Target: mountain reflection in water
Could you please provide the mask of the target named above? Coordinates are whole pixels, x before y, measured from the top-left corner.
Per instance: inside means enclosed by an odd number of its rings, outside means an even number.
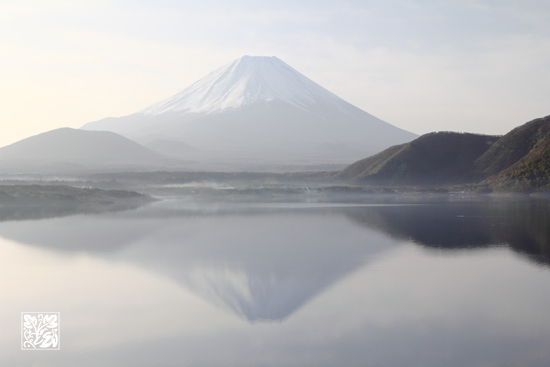
[[[58,218],[40,221],[18,222],[5,222],[0,224],[0,236],[20,242],[62,251],[91,253],[108,259],[134,263],[175,280],[210,302],[229,309],[249,321],[279,321],[287,317],[332,284],[365,264],[369,258],[392,246],[395,241],[373,231],[367,238],[362,235],[348,236],[343,229],[352,224],[341,214],[342,208],[319,207],[314,208],[208,205],[196,207],[180,202],[162,202],[133,211]]]
[[[375,366],[547,366],[550,361],[547,348],[550,338],[550,323],[545,316],[550,305],[549,241],[549,206],[546,200],[513,199],[439,200],[411,200],[399,203],[396,198],[374,204],[197,202],[190,200],[167,200],[136,207],[0,208],[0,247],[2,258],[0,296],[5,312],[0,315],[0,365],[73,367],[86,366],[258,366]],[[18,316],[21,310],[38,309],[60,310],[63,317],[62,350],[55,354],[19,352]]]
[[[546,202],[527,200],[498,200],[486,202],[388,206],[304,205],[195,204],[177,201],[156,203],[131,211],[123,211],[130,208],[109,208],[105,213],[97,214],[97,209],[86,209],[86,215],[74,215],[35,221],[11,221],[0,223],[0,236],[20,242],[66,252],[86,252],[112,260],[130,262],[170,278],[212,303],[228,309],[251,322],[283,320],[331,285],[365,264],[372,258],[397,245],[400,241],[409,240],[426,247],[452,250],[480,248],[491,246],[506,246],[540,264],[549,264],[550,213]],[[351,237],[345,231],[347,218],[365,227],[366,234]],[[46,217],[52,217],[52,210],[44,212]],[[68,215],[65,208],[59,215]],[[4,209],[3,218],[9,216]]]
[[[454,250],[482,248],[497,246],[506,246],[536,263],[550,265],[550,206],[547,200],[513,199],[502,199],[473,203],[465,203],[459,202],[430,205],[347,209],[346,213],[354,221],[369,228],[375,228],[397,239],[411,240],[418,244],[431,248]]]

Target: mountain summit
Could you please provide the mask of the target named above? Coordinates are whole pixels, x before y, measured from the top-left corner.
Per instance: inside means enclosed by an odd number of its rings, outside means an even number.
[[[212,113],[253,104],[258,102],[281,101],[310,113],[317,114],[319,109],[327,106],[348,114],[353,114],[356,109],[351,105],[301,74],[276,57],[244,56],[211,73],[172,97],[154,104],[138,112],[148,115],[158,115],[170,112],[179,113]]]
[[[407,142],[414,139],[416,135],[400,129],[381,120],[350,104],[306,77],[276,57],[244,56],[211,73],[170,98],[158,102],[131,115],[118,118],[108,118],[86,124],[82,128],[88,130],[105,130],[115,132],[142,143],[156,139],[181,141],[199,149],[203,160],[214,159],[234,162],[238,161],[258,164],[262,162],[280,163],[343,163],[378,152],[390,146]]]

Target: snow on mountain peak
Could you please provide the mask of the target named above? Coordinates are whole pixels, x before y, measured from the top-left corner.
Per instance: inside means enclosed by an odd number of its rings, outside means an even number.
[[[252,56],[244,56],[216,70],[170,98],[158,102],[138,112],[147,115],[157,115],[169,112],[184,113],[212,113],[260,102],[277,100],[286,102],[305,111],[311,111],[311,107],[318,106],[331,106],[345,113],[350,113],[349,109],[351,105],[298,72],[276,57]]]

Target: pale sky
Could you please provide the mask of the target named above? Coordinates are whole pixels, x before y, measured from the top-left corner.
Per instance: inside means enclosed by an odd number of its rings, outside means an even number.
[[[116,0],[103,1],[53,0],[44,1],[0,0],[0,146],[58,127],[79,127],[88,122],[106,117],[128,115],[174,94],[215,69],[244,55],[277,56],[295,69],[354,105],[394,125],[418,134],[442,130],[500,134],[535,118],[550,115],[550,0],[466,0],[286,1],[240,0],[236,1]]]

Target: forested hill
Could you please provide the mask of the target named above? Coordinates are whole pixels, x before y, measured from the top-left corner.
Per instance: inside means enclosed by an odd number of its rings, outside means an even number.
[[[539,148],[550,139],[550,116],[536,119],[529,122],[514,129],[502,137],[485,152],[475,163],[476,169],[481,172],[487,177],[498,173],[510,167],[533,151]]]
[[[524,191],[541,190],[546,191],[550,190],[550,116],[538,119],[534,120],[513,130],[502,138],[483,156],[476,163],[480,168],[483,163],[487,166],[484,171],[493,173],[497,165],[502,162],[498,167],[502,167],[508,162],[513,160],[514,162],[482,182],[495,190],[504,191]]]
[[[440,185],[470,183],[478,183],[487,188],[499,191],[526,191],[550,189],[550,115],[529,122],[514,129],[502,137],[461,133],[443,132],[426,134],[409,143],[391,147],[377,154],[354,163],[336,175],[336,178],[353,183],[381,185]]]
[[[439,132],[424,135],[409,143],[391,147],[375,155],[359,161],[347,167],[335,177],[355,183],[363,183],[401,185],[428,185],[472,182],[478,179],[473,163],[488,150],[500,137],[496,136],[449,132]]]

